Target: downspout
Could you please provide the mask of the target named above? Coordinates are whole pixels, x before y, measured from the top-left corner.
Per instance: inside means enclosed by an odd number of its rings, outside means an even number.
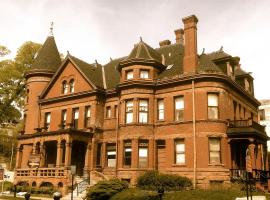
[[[194,80],[192,80],[192,109],[193,115],[192,113],[193,119],[192,118],[193,124],[193,153],[194,151],[193,159],[194,157],[193,166],[193,188],[196,189],[196,173],[197,163],[196,142],[196,118],[195,113],[196,115],[195,106],[195,91]]]
[[[119,137],[119,124],[120,108],[120,95],[118,94],[117,110],[116,128],[116,159],[115,174],[117,178],[118,176],[118,166],[119,158],[118,160],[119,156],[119,150],[118,146],[119,147],[118,143]],[[116,113],[116,110],[115,111]]]

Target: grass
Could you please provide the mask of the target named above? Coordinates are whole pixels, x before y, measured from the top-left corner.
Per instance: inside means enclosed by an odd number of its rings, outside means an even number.
[[[234,189],[217,189],[215,190],[193,190],[185,191],[173,192],[169,192],[164,194],[164,200],[179,200],[177,199],[186,200],[233,200],[237,197],[245,197],[246,195],[245,191],[238,190]],[[270,196],[264,193],[259,193],[257,192],[252,194],[253,196],[256,195],[261,195],[266,196],[268,200],[270,200]]]

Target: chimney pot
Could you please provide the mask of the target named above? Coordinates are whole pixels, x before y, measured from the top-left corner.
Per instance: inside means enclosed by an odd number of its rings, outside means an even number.
[[[169,40],[164,40],[159,42],[160,47],[170,45],[171,43],[171,41]]]
[[[176,43],[182,44],[183,46],[184,42],[184,30],[182,29],[178,29],[174,31],[175,33],[176,39]]]

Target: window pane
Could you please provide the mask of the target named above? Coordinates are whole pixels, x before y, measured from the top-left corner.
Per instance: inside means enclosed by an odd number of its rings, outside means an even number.
[[[182,97],[179,97],[175,98],[175,109],[184,109],[184,98]]]
[[[79,117],[79,109],[75,109],[74,112],[74,119],[78,119]]]
[[[219,139],[211,139],[210,142],[210,151],[220,151],[220,143]]]
[[[185,162],[185,154],[177,154],[176,157],[176,164],[184,164]]]
[[[208,94],[208,106],[218,106],[218,95],[216,94]]]
[[[140,73],[140,78],[149,78],[149,71],[147,70],[141,70]]]
[[[159,120],[163,120],[164,118],[164,110],[159,110],[158,117]]]
[[[133,121],[133,112],[131,113],[127,113],[126,116],[126,123],[132,123]]]
[[[139,122],[142,123],[147,123],[148,119],[148,113],[146,112],[140,112],[139,115]]]
[[[208,118],[211,119],[218,119],[218,108],[216,107],[208,107]]]
[[[147,157],[148,155],[148,149],[146,148],[140,148],[139,151],[139,157]]]
[[[133,71],[129,71],[128,73],[127,71],[126,78],[127,80],[132,79],[133,79]]]
[[[210,152],[210,163],[220,163],[220,152]]]
[[[177,143],[176,146],[176,152],[184,152],[185,151],[185,147],[183,143]]]
[[[184,110],[176,110],[175,113],[175,120],[178,121],[183,121],[184,119]]]
[[[51,114],[50,113],[46,113],[46,123],[50,123],[51,119]]]
[[[86,117],[90,117],[91,115],[91,111],[90,107],[87,107],[86,110]]]
[[[164,100],[159,100],[158,103],[158,109],[164,109]]]

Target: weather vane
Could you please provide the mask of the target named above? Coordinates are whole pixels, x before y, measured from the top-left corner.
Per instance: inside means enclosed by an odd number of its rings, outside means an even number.
[[[51,22],[50,33],[51,36],[53,36],[53,22]]]

